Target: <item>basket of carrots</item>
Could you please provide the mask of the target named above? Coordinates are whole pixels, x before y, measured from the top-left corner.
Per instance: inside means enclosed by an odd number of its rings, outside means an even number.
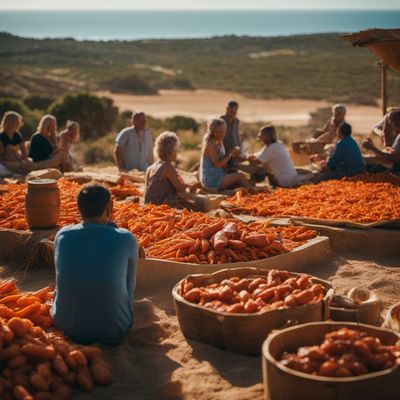
[[[356,399],[371,400],[380,399],[384,400],[397,399],[400,392],[400,347],[398,347],[399,336],[392,331],[368,325],[346,322],[315,322],[296,326],[272,333],[263,344],[263,373],[265,400],[321,399],[351,400]]]
[[[226,269],[210,274],[189,275],[175,286],[172,293],[180,327],[185,337],[226,349],[231,352],[253,355],[260,355],[262,342],[272,330],[282,328],[288,325],[314,321],[322,321],[329,317],[329,301],[334,291],[327,282],[307,275],[291,273],[283,270],[265,270],[247,267],[248,268]]]

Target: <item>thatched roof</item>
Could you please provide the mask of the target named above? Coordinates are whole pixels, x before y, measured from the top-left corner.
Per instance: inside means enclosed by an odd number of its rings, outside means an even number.
[[[351,34],[343,35],[344,39],[350,41],[355,46],[362,47],[366,47],[378,56],[385,63],[400,72],[400,29],[372,29]]]

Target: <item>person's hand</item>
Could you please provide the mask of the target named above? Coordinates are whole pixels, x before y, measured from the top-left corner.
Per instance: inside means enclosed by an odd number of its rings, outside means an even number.
[[[238,157],[236,156],[240,155],[240,148],[236,147],[230,151],[230,156],[233,157]]]
[[[202,187],[202,186],[201,182],[196,182],[196,183],[188,185],[189,187],[189,191],[193,193],[194,192],[198,189],[201,189]]]
[[[362,143],[362,147],[363,147],[368,150],[374,150],[376,147],[373,142],[370,138],[368,138]]]

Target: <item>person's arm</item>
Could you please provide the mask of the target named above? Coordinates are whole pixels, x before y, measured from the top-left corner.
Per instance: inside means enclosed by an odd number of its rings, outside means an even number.
[[[165,176],[175,189],[177,193],[180,193],[185,192],[186,187],[188,187],[183,181],[181,177],[178,174],[175,168],[172,165],[165,169]]]
[[[128,137],[128,133],[124,132],[120,132],[117,136],[115,140],[116,146],[115,144],[114,155],[115,161],[118,168],[119,172],[127,172],[122,152],[122,147],[123,147],[127,145]]]
[[[5,155],[5,148],[3,144],[3,143],[0,142],[0,160],[2,160],[4,155]]]
[[[115,161],[119,172],[127,172],[125,166],[122,154],[121,147],[116,144],[114,152]]]
[[[317,129],[313,134],[313,138],[318,138],[322,135],[326,133],[328,130],[328,128],[331,120],[330,118],[322,129]]]
[[[363,147],[371,151],[379,158],[384,161],[393,163],[395,162],[399,162],[400,160],[400,140],[396,140],[392,148],[391,154],[383,151],[379,149],[373,144],[372,140],[368,139],[363,143]]]
[[[384,135],[384,129],[385,125],[386,117],[384,117],[372,128],[372,132],[377,135],[383,137]]]
[[[26,150],[25,142],[23,141],[19,143],[19,147],[22,157],[23,162],[28,160],[27,148]]]
[[[220,168],[224,168],[227,164],[229,160],[233,157],[236,152],[235,148],[232,150],[226,155],[223,158],[219,159],[217,154],[216,145],[213,143],[209,143],[206,150],[208,150],[208,155],[212,162],[215,167]]]
[[[153,140],[150,132],[148,132],[149,138],[148,155],[148,165],[149,165],[153,164],[154,160],[153,149]]]
[[[326,164],[327,166],[330,170],[334,170],[339,164],[342,161],[343,157],[343,155],[340,146],[336,145],[329,159]]]
[[[126,281],[128,297],[129,298],[131,309],[133,306],[133,297],[136,284],[136,276],[137,262],[139,254],[137,240],[135,236],[131,235],[131,243],[130,254],[128,260],[127,277],[127,281]]]

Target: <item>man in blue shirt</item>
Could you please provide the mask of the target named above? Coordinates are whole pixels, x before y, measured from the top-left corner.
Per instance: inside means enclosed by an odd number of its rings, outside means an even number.
[[[339,127],[338,136],[339,139],[335,146],[331,155],[324,168],[321,171],[321,175],[320,180],[340,179],[347,176],[353,176],[366,172],[364,161],[360,150],[355,140],[351,137],[352,131],[351,125],[345,122]]]
[[[74,341],[87,344],[95,342],[117,344],[130,328],[133,322],[133,294],[135,286],[136,266],[138,255],[137,239],[128,230],[118,227],[110,221],[113,206],[110,193],[103,185],[91,184],[81,188],[77,198],[78,206],[83,222],[80,224],[68,226],[61,229],[55,237],[56,293],[51,313],[56,327],[61,329]]]

